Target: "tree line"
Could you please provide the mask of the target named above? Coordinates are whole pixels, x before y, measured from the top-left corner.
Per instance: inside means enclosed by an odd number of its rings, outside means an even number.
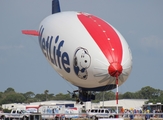
[[[49,91],[47,90],[40,94],[34,94],[34,92],[30,91],[25,93],[21,93],[15,92],[15,90],[14,89],[10,87],[11,88],[7,88],[4,92],[0,92],[0,105],[4,104],[15,103],[27,103],[43,101],[58,100],[71,100],[75,101],[75,98],[72,98],[70,94],[66,93],[68,94],[59,93],[55,95],[53,93],[49,93]],[[146,103],[152,102],[153,103],[159,103],[157,102],[163,103],[163,90],[153,88],[149,86],[145,86],[147,87],[140,88],[142,89],[136,92],[127,92],[123,94],[119,93],[119,99],[146,99],[150,100]],[[100,92],[96,93],[96,99],[97,100],[91,101],[95,103],[104,100],[115,100],[116,97],[114,92],[112,91],[106,91],[104,92]]]

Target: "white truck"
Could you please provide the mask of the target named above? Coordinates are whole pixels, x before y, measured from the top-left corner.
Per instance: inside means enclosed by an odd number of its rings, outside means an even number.
[[[0,119],[3,120],[10,120],[15,119],[28,120],[31,114],[32,113],[28,113],[24,110],[23,110],[15,109],[17,110],[12,110],[11,113],[1,113]]]
[[[45,106],[41,106],[39,109],[39,111],[42,115],[42,119],[44,120],[55,119],[59,119],[66,118],[64,119],[69,118],[67,119],[75,118],[79,118],[84,116],[81,116],[81,112],[78,108],[74,107],[67,107],[66,109],[65,105],[43,105]]]
[[[60,113],[64,113],[65,106],[61,105],[44,105],[39,108],[39,112],[42,114],[42,118],[43,120],[54,119],[56,118],[56,114]]]
[[[68,119],[77,118],[85,118],[86,116],[86,114],[82,114],[81,110],[77,109],[79,108],[73,107],[68,107],[70,108],[66,108],[65,111],[64,117]]]

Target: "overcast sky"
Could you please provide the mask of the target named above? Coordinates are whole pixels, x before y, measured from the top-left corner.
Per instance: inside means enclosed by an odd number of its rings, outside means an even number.
[[[72,85],[59,76],[50,65],[45,58],[39,46],[37,37],[22,35],[21,32],[22,29],[33,29],[38,30],[39,25],[42,20],[47,16],[51,14],[51,0],[0,0],[0,91],[3,92],[9,87],[14,88],[16,92],[24,93],[29,91],[33,91],[35,93],[43,93],[47,89],[51,93],[57,94],[60,93],[67,93],[67,90],[72,91],[78,89]],[[119,88],[119,92],[123,93],[128,91],[135,92],[146,86],[150,86],[154,88],[163,90],[163,1],[161,0],[153,1],[155,0],[142,1],[144,0],[137,0],[133,1],[129,0],[121,0],[123,1],[115,0],[60,0],[61,10],[64,11],[80,11],[89,13],[97,16],[103,19],[108,22],[116,28],[124,37],[128,43],[132,52],[133,60],[133,68],[131,73],[127,81]]]

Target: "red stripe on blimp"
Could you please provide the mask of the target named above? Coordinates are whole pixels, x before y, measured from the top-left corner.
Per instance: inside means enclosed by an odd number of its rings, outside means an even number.
[[[80,13],[79,15],[78,13],[78,18],[84,26],[95,41],[96,43],[99,47],[107,59],[109,63],[111,63],[116,62],[121,63],[122,59],[122,45],[120,39],[117,34],[115,30],[108,24],[104,21],[92,15],[88,14]]]

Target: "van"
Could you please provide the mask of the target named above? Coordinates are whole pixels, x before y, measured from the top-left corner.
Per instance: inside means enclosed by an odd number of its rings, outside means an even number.
[[[116,112],[110,109],[104,108],[100,108],[98,109],[92,109],[87,113],[87,117],[90,118],[92,118],[94,120],[100,118],[115,118],[115,116]]]

